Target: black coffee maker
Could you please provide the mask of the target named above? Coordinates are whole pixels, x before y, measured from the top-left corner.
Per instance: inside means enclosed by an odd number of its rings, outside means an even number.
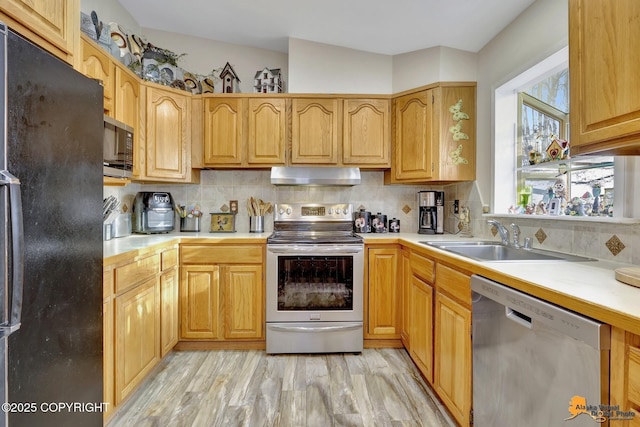
[[[444,230],[444,191],[420,191],[418,194],[419,218],[419,223],[418,234],[443,234]]]

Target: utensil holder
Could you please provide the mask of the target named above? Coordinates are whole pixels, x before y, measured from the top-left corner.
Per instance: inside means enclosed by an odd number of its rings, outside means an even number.
[[[260,233],[264,232],[264,216],[249,216],[249,232]]]
[[[200,232],[200,217],[192,216],[194,217],[188,217],[180,218],[180,232]]]

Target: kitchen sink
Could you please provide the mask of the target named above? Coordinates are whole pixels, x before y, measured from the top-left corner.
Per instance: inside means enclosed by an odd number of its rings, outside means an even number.
[[[480,261],[507,262],[540,261],[564,261],[575,262],[594,261],[594,259],[580,256],[539,249],[532,249],[518,248],[511,246],[507,246],[500,243],[489,241],[421,241],[420,243]]]

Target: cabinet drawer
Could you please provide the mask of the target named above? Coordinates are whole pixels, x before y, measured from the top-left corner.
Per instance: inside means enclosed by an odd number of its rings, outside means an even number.
[[[263,260],[263,250],[262,246],[254,245],[217,245],[215,246],[183,246],[181,249],[181,263],[186,264],[257,264],[261,264]]]
[[[162,252],[161,257],[161,271],[165,271],[177,265],[178,256],[178,252],[177,248],[173,248]]]
[[[156,254],[151,256],[141,259],[116,269],[116,273],[115,292],[118,293],[140,282],[148,279],[160,272],[160,254]]]
[[[438,291],[442,291],[450,295],[470,307],[471,305],[471,299],[470,276],[443,265],[437,263],[436,268],[436,287]]]
[[[431,260],[421,255],[411,251],[410,262],[412,273],[428,283],[432,284],[434,280],[434,265],[435,263]]]
[[[114,290],[114,268],[109,268],[103,271],[103,298],[106,298],[112,295]]]

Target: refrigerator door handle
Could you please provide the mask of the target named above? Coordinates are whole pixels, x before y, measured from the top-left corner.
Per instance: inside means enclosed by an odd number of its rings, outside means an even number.
[[[24,263],[23,224],[22,205],[20,183],[19,179],[14,176],[4,169],[0,174],[0,185],[7,186],[9,197],[10,209],[11,231],[12,286],[11,295],[10,318],[8,324],[4,325],[0,325],[0,338],[7,336],[20,328],[23,296]]]

